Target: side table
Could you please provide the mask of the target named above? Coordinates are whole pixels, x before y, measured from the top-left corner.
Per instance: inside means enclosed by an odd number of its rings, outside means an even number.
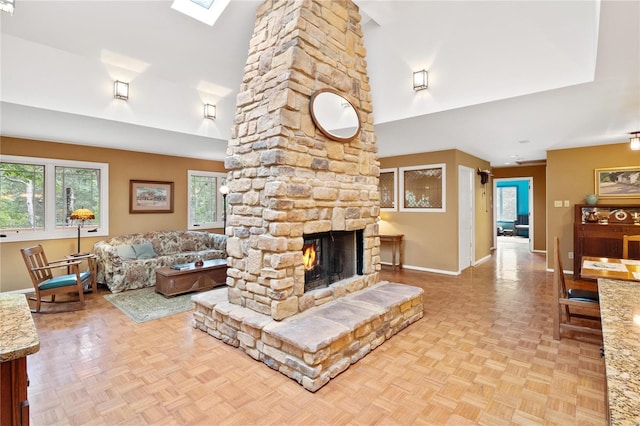
[[[81,261],[83,260],[87,260],[88,268],[92,278],[91,283],[91,289],[92,293],[97,294],[97,255],[90,253],[77,253],[66,256],[66,259],[71,260],[77,260]]]
[[[391,243],[392,259],[392,268],[395,269],[403,269],[404,253],[403,240],[404,234],[387,234],[385,235],[379,235],[380,240],[381,244],[384,243]],[[399,263],[396,263],[396,259],[398,259]],[[396,258],[396,254],[398,255]]]

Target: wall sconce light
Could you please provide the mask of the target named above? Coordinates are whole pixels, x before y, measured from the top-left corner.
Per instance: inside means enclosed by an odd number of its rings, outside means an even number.
[[[631,150],[640,150],[640,131],[636,131],[634,132],[630,132],[631,135],[630,140],[630,146]]]
[[[129,94],[129,83],[127,83],[120,81],[116,80],[114,83],[114,98],[118,99],[127,100],[128,100]]]
[[[214,105],[208,104],[204,104],[204,118],[215,120],[216,118],[216,106]]]
[[[15,5],[15,1],[13,0],[0,0],[0,10],[8,13],[13,16]]]
[[[423,90],[428,88],[428,74],[426,70],[419,70],[421,71],[414,72],[413,75],[413,89],[416,91]]]

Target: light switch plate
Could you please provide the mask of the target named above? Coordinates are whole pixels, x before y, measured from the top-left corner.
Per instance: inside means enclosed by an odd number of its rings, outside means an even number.
[[[554,203],[554,207],[562,207],[562,201],[560,200],[555,200]]]

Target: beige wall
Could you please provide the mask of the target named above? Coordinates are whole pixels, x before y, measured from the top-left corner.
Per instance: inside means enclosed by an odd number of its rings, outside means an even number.
[[[532,178],[533,194],[533,239],[534,245],[533,249],[536,251],[545,251],[547,247],[546,244],[547,216],[546,203],[546,166],[539,166],[512,167],[496,168],[492,169],[493,178]]]
[[[0,154],[63,159],[81,161],[105,162],[109,164],[109,231],[111,236],[156,230],[187,229],[187,170],[191,169],[196,170],[225,172],[224,166],[222,162],[135,152],[67,144],[2,137],[0,141]],[[174,213],[152,214],[129,214],[129,179],[165,181],[174,181]],[[30,288],[31,284],[18,248],[31,246],[39,242],[33,241],[0,244],[0,292]],[[41,241],[49,260],[58,259],[76,251],[76,238]],[[83,237],[80,244],[84,250],[90,249],[96,241],[109,237]],[[219,229],[212,232],[223,232]]]
[[[380,158],[381,168],[394,168],[441,163],[446,163],[446,212],[438,213],[410,212],[381,212],[380,234],[404,234],[405,266],[421,269],[451,272],[458,272],[458,165],[474,168],[488,169],[490,163],[456,150],[441,151],[384,158]],[[491,209],[486,210],[483,199],[482,187],[478,177],[475,183],[476,229],[475,241],[476,247],[474,259],[478,260],[490,255],[491,240]],[[382,262],[391,262],[391,256],[388,247],[381,247]]]
[[[0,154],[59,158],[82,161],[97,161],[109,163],[110,187],[110,236],[154,230],[185,229],[187,225],[186,170],[191,169],[224,172],[224,165],[220,162],[65,144],[1,137],[0,142]],[[640,152],[630,150],[626,142],[612,145],[549,151],[547,155],[547,166],[503,168],[491,169],[495,178],[533,177],[534,193],[534,250],[548,250],[547,258],[552,260],[553,248],[546,244],[556,235],[560,236],[564,267],[572,267],[567,253],[573,250],[573,205],[583,203],[586,194],[594,192],[594,168],[640,166]],[[454,272],[458,270],[458,165],[484,169],[490,168],[487,162],[456,150],[380,158],[381,168],[393,168],[438,163],[447,163],[447,212],[441,213],[381,212],[380,233],[401,233],[405,235],[405,264],[419,268]],[[173,181],[175,185],[174,214],[128,214],[129,179]],[[0,292],[29,288],[31,285],[18,248],[29,246],[32,242],[0,243]],[[485,199],[491,193],[492,183],[487,183],[487,195],[477,179],[475,188],[476,210],[476,260],[489,256],[493,238],[493,215],[491,198]],[[42,242],[50,258],[56,259],[75,251],[76,239],[48,240]],[[627,203],[640,205],[640,198],[627,199],[600,199],[601,204]],[[82,238],[82,248],[91,247],[93,243],[106,237]],[[571,207],[553,208],[553,200],[570,200]],[[382,262],[391,262],[391,256],[388,247],[382,247]]]
[[[563,266],[567,270],[572,267],[573,262],[568,258],[568,252],[573,251],[573,224],[574,204],[584,204],[586,194],[594,193],[595,187],[595,169],[631,166],[640,167],[640,151],[631,151],[628,142],[624,143],[591,147],[547,151],[547,218],[548,226],[547,239],[551,242],[555,235],[560,238]],[[640,198],[626,198],[604,199],[600,198],[598,204],[640,204]],[[554,208],[554,200],[569,200],[571,207]],[[548,244],[547,266],[552,269],[553,249],[552,244]]]

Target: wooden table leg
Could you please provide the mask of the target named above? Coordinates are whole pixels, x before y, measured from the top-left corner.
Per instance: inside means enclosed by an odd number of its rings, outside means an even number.
[[[397,240],[394,239],[392,243],[392,269],[395,269],[396,267],[396,256],[397,244]]]

